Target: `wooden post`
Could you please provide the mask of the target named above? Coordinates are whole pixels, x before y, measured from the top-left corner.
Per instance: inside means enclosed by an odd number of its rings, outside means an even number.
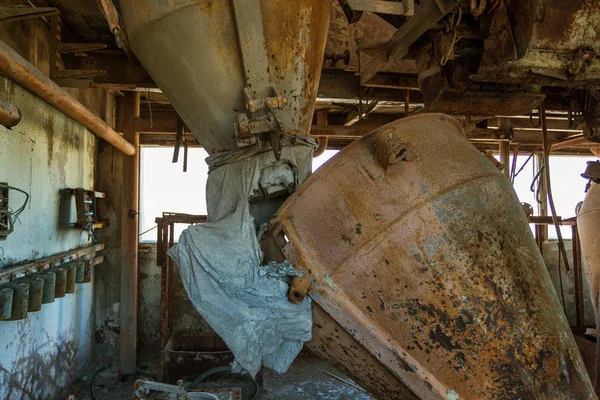
[[[134,145],[136,150],[135,155],[125,158],[123,171],[124,177],[123,181],[124,189],[122,194],[123,198],[121,210],[121,228],[122,232],[121,251],[121,262],[120,341],[120,373],[123,377],[136,373],[137,339],[138,273],[138,242],[139,226],[138,222],[139,198],[139,135],[136,131],[136,122],[140,114],[140,92],[126,92],[120,109],[119,122],[125,139]]]

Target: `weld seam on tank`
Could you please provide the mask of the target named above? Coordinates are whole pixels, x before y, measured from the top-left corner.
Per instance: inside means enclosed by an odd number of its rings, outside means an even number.
[[[350,333],[355,340],[382,363],[386,368],[403,381],[403,383],[415,393],[421,392],[425,387],[415,387],[412,379],[406,379],[406,374],[411,374],[419,376],[418,383],[427,382],[434,388],[437,395],[445,399],[446,392],[452,389],[447,387],[441,382],[416,359],[410,356],[409,352],[398,343],[393,344],[382,334],[383,330],[380,326],[367,328],[371,319],[352,302],[348,301],[345,295],[334,288],[323,280],[319,279],[314,283],[319,287],[322,282],[333,290],[327,292],[327,300],[320,296],[311,297],[345,330]],[[411,372],[394,362],[386,363],[382,360],[386,352],[390,352],[390,356],[399,357],[412,368]],[[372,346],[375,344],[382,344],[380,348]],[[366,340],[367,336],[375,340]]]
[[[474,176],[458,183],[450,186],[438,192],[434,195],[426,198],[407,209],[405,213],[395,218],[385,225],[383,225],[383,228],[364,241],[360,246],[356,248],[356,252],[357,252],[364,247],[370,245],[377,237],[388,234],[390,229],[394,227],[396,223],[404,218],[411,213],[427,204],[430,204],[439,198],[447,194],[461,186],[479,180],[494,178],[498,177],[495,171],[492,173],[487,173]],[[341,261],[338,268],[341,268],[354,254],[349,254],[345,259]],[[299,236],[297,232],[295,232],[296,239],[299,240]],[[287,231],[286,236],[291,237]],[[290,225],[286,225],[286,229],[288,229]],[[302,243],[301,239],[298,243]]]

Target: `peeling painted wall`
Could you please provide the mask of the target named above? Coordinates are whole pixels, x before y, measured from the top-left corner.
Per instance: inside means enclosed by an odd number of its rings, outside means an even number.
[[[4,264],[8,265],[37,259],[89,245],[88,235],[65,225],[75,220],[74,200],[60,191],[66,188],[94,189],[97,138],[82,126],[15,83],[0,75],[0,98],[20,107],[23,117],[22,122],[11,130],[0,127],[0,180],[31,193],[31,200],[12,233],[0,246],[4,251]],[[91,361],[94,326],[94,283],[76,285],[76,292],[43,307],[40,312],[30,313],[27,319],[20,321],[0,321],[0,399],[54,399],[63,396],[71,383]],[[48,73],[50,56],[48,49],[49,28],[42,18],[24,21],[0,24],[0,37],[44,73]],[[106,91],[97,89],[70,89],[68,92],[112,125],[114,112],[114,97]],[[11,192],[10,207],[19,205],[24,196]],[[1,1],[2,5],[16,3]]]
[[[22,122],[11,130],[0,128],[0,181],[5,181],[30,193],[31,199],[11,235],[0,244],[4,251],[4,262],[9,265],[27,260],[33,260],[88,245],[88,235],[65,226],[74,215],[70,196],[61,195],[61,189],[76,187],[94,189],[94,166],[96,138],[83,127],[13,82],[0,76],[0,97],[20,108],[23,116]],[[30,314],[26,321],[0,322],[0,341],[2,348],[0,360],[0,399],[53,399],[76,377],[90,357],[93,327],[91,320],[93,284],[77,285],[77,292],[44,306],[40,312]],[[11,191],[10,207],[16,208],[24,197]]]

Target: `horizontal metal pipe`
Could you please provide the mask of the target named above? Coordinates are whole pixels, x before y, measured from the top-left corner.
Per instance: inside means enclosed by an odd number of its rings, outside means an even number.
[[[600,146],[599,143],[589,141],[586,137],[579,137],[573,139],[557,142],[551,145],[551,151],[557,150],[574,147],[589,146],[590,148]]]
[[[0,124],[4,126],[9,129],[17,125],[21,120],[21,113],[19,109],[15,106],[5,101],[0,99]]]
[[[4,41],[0,41],[0,74],[17,82],[65,114],[83,125],[99,137],[105,140],[126,155],[134,155],[136,151],[135,147],[110,127],[101,119],[67,93],[38,70],[31,64],[19,55],[9,46]]]

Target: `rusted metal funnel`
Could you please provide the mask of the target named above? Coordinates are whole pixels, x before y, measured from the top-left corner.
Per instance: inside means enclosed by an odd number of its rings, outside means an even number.
[[[380,399],[596,399],[595,395],[547,271],[511,183],[480,152],[467,142],[457,121],[443,114],[424,114],[389,124],[347,147],[315,173],[286,201],[273,220],[269,233],[288,259],[313,281],[308,295],[315,301],[313,339],[307,346],[329,358]]]
[[[225,149],[234,150],[238,147],[234,134],[234,125],[248,106],[262,108],[266,99],[279,121],[271,121],[285,133],[308,134],[311,124],[330,18],[330,1],[317,0],[130,0],[120,2],[131,47],[148,72],[167,96],[190,129],[209,152]],[[243,140],[249,140],[254,128],[245,123],[247,136]]]

